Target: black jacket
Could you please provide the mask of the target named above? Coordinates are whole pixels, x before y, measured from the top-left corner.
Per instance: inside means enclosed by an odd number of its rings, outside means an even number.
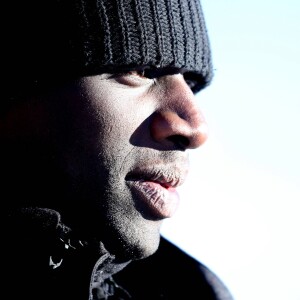
[[[14,227],[9,222],[2,229],[2,262],[1,266],[2,276],[2,295],[11,300],[18,299],[38,300],[98,300],[102,299],[117,300],[194,300],[232,300],[230,293],[217,276],[202,264],[162,237],[159,248],[155,254],[143,260],[130,262],[128,265],[118,266],[111,264],[112,258],[107,252],[99,258],[97,252],[81,245],[59,243],[56,234],[43,227],[38,231],[30,227]],[[52,246],[59,244],[62,249]],[[67,251],[67,255],[61,254]]]
[[[143,300],[156,300],[161,299],[170,300],[174,299],[191,300],[232,300],[232,297],[228,290],[217,276],[204,265],[187,254],[166,239],[162,237],[158,251],[150,257],[140,261],[133,262],[127,266],[124,270],[116,274],[115,278],[118,283],[124,286],[134,299]]]

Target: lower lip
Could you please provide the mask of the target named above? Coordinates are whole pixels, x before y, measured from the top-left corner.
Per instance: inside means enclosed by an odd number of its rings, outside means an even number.
[[[175,188],[170,187],[166,188],[155,182],[147,181],[128,181],[129,184],[132,190],[134,190],[139,196],[145,206],[145,208],[153,217],[161,219],[168,218],[173,216],[178,206],[179,202],[179,197],[178,193]]]

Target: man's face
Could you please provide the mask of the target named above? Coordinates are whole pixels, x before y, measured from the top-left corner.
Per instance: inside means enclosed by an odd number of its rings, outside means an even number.
[[[157,249],[159,241],[159,232],[162,220],[173,215],[179,200],[175,188],[184,182],[188,169],[187,149],[199,147],[206,140],[206,123],[195,101],[195,97],[181,74],[165,75],[151,80],[134,71],[123,74],[105,74],[83,78],[62,89],[57,90],[22,104],[6,118],[8,131],[11,135],[10,144],[18,147],[19,169],[26,168],[22,173],[23,198],[21,202],[30,205],[55,209],[61,214],[62,221],[84,239],[95,238],[102,240],[106,248],[113,253],[128,258],[141,258],[150,255]]]

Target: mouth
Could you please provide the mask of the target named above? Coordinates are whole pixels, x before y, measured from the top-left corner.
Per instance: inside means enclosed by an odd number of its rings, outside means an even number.
[[[187,169],[185,168],[172,167],[172,168],[164,166],[152,166],[154,167],[138,168],[131,172],[129,172],[125,179],[133,194],[137,195],[137,201],[136,205],[142,213],[147,215],[154,219],[160,219],[169,218],[173,216],[177,209],[180,201],[180,198],[176,188],[184,183],[185,178],[187,174]]]

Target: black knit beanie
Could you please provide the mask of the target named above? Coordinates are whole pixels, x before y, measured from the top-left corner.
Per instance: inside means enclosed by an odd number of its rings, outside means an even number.
[[[9,2],[1,12],[8,20],[5,42],[6,57],[8,66],[7,75],[8,80],[22,82],[26,84],[32,83],[47,82],[51,84],[51,80],[59,77],[68,79],[105,72],[113,72],[140,67],[159,68],[179,70],[183,70],[198,83],[194,89],[195,93],[202,87],[209,84],[212,77],[212,71],[210,49],[204,18],[199,0],[26,0],[14,0]]]

